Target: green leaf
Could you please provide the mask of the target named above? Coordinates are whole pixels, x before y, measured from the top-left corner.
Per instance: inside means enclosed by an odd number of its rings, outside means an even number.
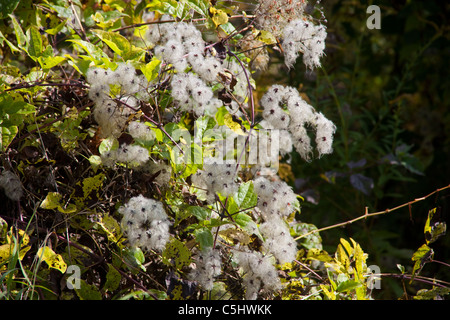
[[[104,230],[105,234],[106,233],[108,240],[112,241],[113,242],[117,242],[119,238],[120,238],[122,234],[121,229],[119,224],[114,218],[107,214],[105,214],[102,218],[101,216],[101,221],[96,223]]]
[[[148,63],[141,67],[140,69],[148,81],[150,82],[156,79],[159,73],[159,72],[161,61],[155,58],[151,58],[153,59]]]
[[[104,181],[106,177],[103,173],[101,173],[93,177],[89,177],[77,182],[73,192],[72,197],[76,203],[79,207],[83,207],[84,203],[88,203],[97,201],[100,197],[99,193]]]
[[[99,167],[101,166],[102,162],[101,157],[96,155],[93,155],[88,158],[90,159],[88,159],[91,165],[94,172],[96,172]]]
[[[44,71],[47,71],[52,68],[58,65],[64,61],[66,60],[66,58],[61,56],[51,56],[49,57],[38,57],[38,61]]]
[[[256,206],[257,202],[257,195],[254,191],[254,187],[252,181],[247,181],[249,182],[241,183],[240,185],[237,193],[234,197],[236,203],[241,210],[244,209],[250,209]]]
[[[194,128],[194,138],[196,142],[204,141],[203,139],[207,130],[213,129],[216,124],[216,123],[215,119],[207,116],[202,116],[204,117],[200,117],[195,121]]]
[[[216,120],[218,125],[221,126],[225,125],[225,115],[228,114],[229,114],[228,111],[225,106],[223,106],[219,108],[218,109],[215,116]]]
[[[343,265],[345,269],[348,269],[350,265],[350,261],[349,257],[346,253],[343,246],[340,243],[337,247],[336,254],[336,259]]]
[[[66,19],[57,24],[55,27],[46,29],[45,32],[50,35],[55,35],[59,33],[64,27],[67,23]]]
[[[151,11],[157,11],[162,14],[166,14],[174,16],[177,16],[177,12],[178,2],[175,0],[169,0],[161,1],[157,0],[153,0],[145,7],[148,8],[150,12]]]
[[[16,9],[20,1],[21,0],[0,0],[0,19],[4,19]]]
[[[19,48],[24,49],[27,42],[27,39],[20,25],[16,19],[13,15],[10,15],[11,20],[13,24],[14,32],[16,36],[17,43],[19,47]]]
[[[108,264],[108,271],[106,275],[106,281],[103,287],[103,290],[112,291],[116,290],[119,287],[121,279],[121,275],[119,271],[118,272],[114,266],[113,265],[109,264]]]
[[[210,215],[210,211],[207,209],[203,207],[195,206],[189,206],[186,210],[191,214],[195,216],[199,221],[202,221],[208,219]]]
[[[162,254],[163,259],[163,263],[169,266],[174,266],[178,270],[180,270],[184,267],[188,267],[191,262],[191,254],[189,250],[183,242],[175,238],[173,238],[166,246]]]
[[[0,45],[3,45],[3,40],[9,46],[10,50],[14,53],[20,52],[20,49],[17,47],[5,37],[1,31],[0,32]]]
[[[418,274],[425,264],[426,263],[430,260],[432,260],[434,255],[434,251],[429,247],[425,244],[424,244],[413,254],[412,259],[415,263],[413,268],[412,275],[410,282],[411,284],[414,279],[416,275],[417,274]]]
[[[97,25],[98,26],[103,29],[108,29],[118,25],[121,22],[119,21],[118,20],[125,15],[117,10],[114,10],[110,11],[102,12],[104,11],[98,11],[90,17]]]
[[[307,249],[317,248],[318,249],[322,248],[322,240],[319,232],[316,232],[303,237],[303,235],[318,229],[314,224],[303,223],[299,223],[294,225],[291,229],[291,235],[295,238],[302,236],[299,240],[302,246],[303,246]]]
[[[27,38],[27,52],[30,57],[36,60],[36,59],[42,55],[43,50],[43,46],[41,34],[36,26],[33,26],[28,29],[26,34]]]
[[[6,150],[11,143],[18,132],[18,127],[16,126],[12,126],[6,127],[0,126],[0,134],[1,138],[0,142],[1,146],[0,146],[2,152],[7,151]]]
[[[238,212],[239,212],[240,209],[235,200],[234,197],[229,197],[227,202],[226,205],[226,210],[229,215],[233,215]],[[221,199],[222,202],[224,202],[224,199]]]
[[[131,49],[131,45],[129,41],[124,37],[118,33],[116,32],[111,32],[100,30],[94,30],[94,34],[95,32],[99,38],[110,47],[110,49],[118,55],[122,57],[126,56],[130,53]]]
[[[363,285],[359,282],[354,280],[348,280],[340,283],[339,284],[336,289],[337,292],[347,292],[355,289],[362,286]]]
[[[277,39],[276,38],[271,32],[263,30],[260,30],[257,39],[263,42],[268,45],[272,45],[277,43]]]
[[[89,42],[83,40],[75,39],[66,40],[75,44],[82,49],[95,61],[101,61],[103,57],[104,58],[108,58],[106,54],[103,52],[101,48]]]
[[[213,236],[211,232],[208,228],[204,227],[205,228],[201,228],[194,231],[194,234],[198,243],[199,243],[202,250],[209,247],[212,247],[214,242]]]
[[[139,268],[144,271],[146,271],[146,267],[142,264],[145,262],[145,256],[141,249],[139,247],[127,248],[129,247],[122,249],[122,256],[127,265],[132,268]]]
[[[118,149],[119,148],[119,144],[118,140],[112,137],[108,137],[101,142],[99,146],[99,151],[100,155],[102,155],[110,151],[113,151]]]
[[[210,5],[209,1],[207,0],[181,0],[181,2],[185,3],[188,8],[192,9],[196,12],[200,14],[204,17],[207,17],[208,15],[208,9]]]
[[[242,212],[238,212],[233,218],[237,225],[244,229],[246,228],[249,223],[253,222],[252,218],[248,215]]]
[[[79,289],[75,288],[75,291],[78,296],[80,300],[102,300],[102,295],[101,293],[95,285],[89,285],[85,280],[81,279],[80,282],[80,287]]]
[[[415,300],[443,300],[442,296],[444,296],[450,294],[450,288],[444,287],[433,287],[433,288],[429,290],[427,289],[423,289],[419,290],[413,298]]]

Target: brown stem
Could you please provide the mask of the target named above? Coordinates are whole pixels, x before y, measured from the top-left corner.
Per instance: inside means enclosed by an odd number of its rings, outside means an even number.
[[[379,215],[392,212],[404,207],[409,206],[415,203],[422,201],[435,194],[446,189],[450,188],[450,184],[446,186],[441,188],[440,188],[425,196],[403,204],[393,208],[382,211],[372,213],[368,213],[368,208],[366,208],[365,214],[356,218],[347,221],[322,228],[313,230],[300,236],[294,239],[296,240],[300,239],[312,234],[323,231],[335,228],[340,227],[346,226],[360,220]]]

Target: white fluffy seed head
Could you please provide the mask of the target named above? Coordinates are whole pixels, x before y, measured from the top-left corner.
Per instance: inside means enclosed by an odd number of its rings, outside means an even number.
[[[130,199],[125,205],[119,207],[118,212],[123,215],[121,223],[130,244],[132,246],[140,247],[145,250],[155,250],[159,251],[163,250],[170,237],[169,228],[171,224],[165,211],[163,204],[157,200],[145,198],[144,196],[140,195]]]
[[[133,138],[145,141],[149,141],[154,140],[156,136],[153,130],[152,130],[145,124],[138,121],[131,121],[128,126],[128,131]]]
[[[189,278],[198,282],[202,286],[204,290],[212,290],[213,286],[214,277],[215,277],[221,274],[222,260],[220,256],[220,250],[209,247],[202,251],[196,256],[195,260],[196,264],[196,268],[192,270],[189,274]]]
[[[311,70],[321,65],[320,60],[324,53],[325,45],[325,41],[327,34],[325,26],[321,25],[314,25],[312,21],[301,19],[297,19],[290,22],[283,31],[282,47],[285,55],[285,63],[290,69],[298,58],[300,51],[303,55],[303,61],[306,67]]]

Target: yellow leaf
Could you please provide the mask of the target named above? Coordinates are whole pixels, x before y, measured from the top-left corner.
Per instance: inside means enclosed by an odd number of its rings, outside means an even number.
[[[245,135],[245,134],[242,129],[240,124],[239,123],[234,121],[232,115],[228,113],[224,115],[224,124],[234,132],[240,135]]]
[[[350,256],[352,256],[354,252],[354,250],[348,241],[342,238],[341,237],[340,241],[342,245],[346,250],[347,254]]]
[[[328,290],[328,286],[324,285],[321,284],[320,287],[323,291],[326,296],[329,300],[336,300],[336,296],[335,292],[332,291],[330,287],[330,290]]]
[[[210,12],[212,15],[212,20],[214,23],[216,27],[220,25],[225,24],[228,22],[228,16],[225,11],[219,9],[213,8],[215,7],[210,7]]]
[[[51,249],[49,247],[45,246],[45,247],[40,247],[37,253],[38,258],[42,261],[45,261],[49,267],[49,268],[53,268],[58,270],[62,273],[65,273],[67,269],[67,266],[63,259],[61,255],[57,254]]]
[[[251,239],[250,238],[246,233],[238,229],[233,229],[229,228],[221,231],[219,231],[219,234],[225,241],[231,245],[235,244],[235,240],[239,242],[240,244],[245,245],[249,244]]]
[[[101,222],[97,222],[107,235],[107,236],[110,241],[117,242],[117,239],[120,238],[121,234],[121,229],[119,223],[112,217],[108,215],[106,215],[101,218]]]
[[[257,38],[257,40],[264,42],[266,44],[270,45],[278,43],[276,38],[273,34],[268,31],[262,30],[260,30],[259,35]]]
[[[15,241],[13,237],[12,228],[11,228],[6,237],[7,242],[8,243],[0,246],[0,265],[6,262],[13,254],[15,250]],[[18,232],[20,240],[16,242],[19,244],[19,251],[18,256],[19,260],[22,260],[26,253],[30,250],[31,246],[28,246],[29,241],[29,237],[24,231],[19,229]]]
[[[344,248],[341,244],[339,245],[338,246],[336,252],[336,260],[342,264],[346,270],[347,270],[350,265],[350,260],[344,249]]]
[[[0,264],[2,264],[8,260],[11,255],[12,247],[14,247],[10,244],[5,244],[0,246]]]
[[[40,207],[44,209],[52,210],[56,209],[61,212],[67,214],[76,212],[77,210],[76,206],[72,204],[68,204],[65,209],[64,207],[60,202],[62,198],[61,194],[60,194],[56,192],[49,192],[46,197],[41,204]]]

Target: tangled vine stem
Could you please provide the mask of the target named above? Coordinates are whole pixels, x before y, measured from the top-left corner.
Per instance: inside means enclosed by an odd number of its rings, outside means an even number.
[[[438,279],[425,277],[417,275],[413,277],[413,275],[407,274],[382,273],[377,274],[375,273],[371,276],[378,277],[390,277],[410,280],[414,277],[414,280],[435,286],[446,288],[450,288],[450,283]]]
[[[159,129],[170,139],[172,143],[177,146],[181,153],[184,155],[184,151],[183,150],[163,127],[162,123],[159,123],[143,113],[142,116],[147,120],[153,124]],[[132,110],[136,112],[140,111],[124,102],[119,99],[115,99],[113,100],[117,103],[119,103]]]
[[[305,237],[315,233],[328,230],[339,227],[343,227],[350,224],[363,219],[392,212],[402,208],[408,206],[411,211],[411,205],[418,202],[422,201],[437,193],[450,188],[450,184],[446,186],[438,189],[423,197],[414,199],[414,200],[403,204],[396,207],[372,213],[368,213],[368,208],[367,206],[365,214],[351,220],[336,224],[326,227],[318,229],[313,230],[298,237],[294,240],[298,240]]]

